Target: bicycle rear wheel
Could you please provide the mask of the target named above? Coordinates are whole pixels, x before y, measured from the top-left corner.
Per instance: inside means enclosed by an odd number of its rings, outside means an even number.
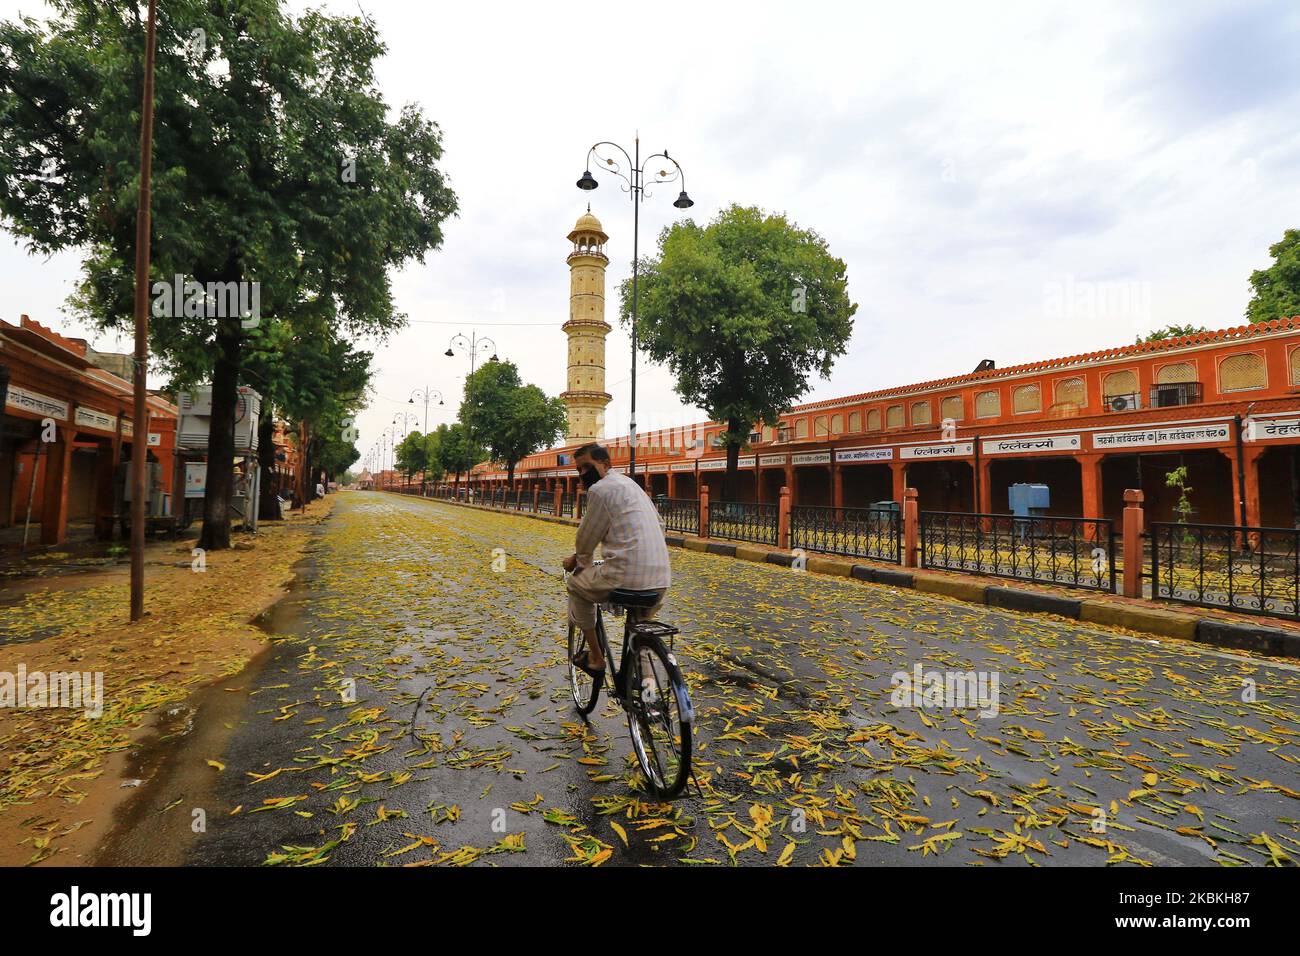
[[[572,697],[579,712],[585,716],[595,708],[600,692],[600,684],[592,679],[592,677],[572,663],[573,657],[585,649],[587,644],[581,629],[570,621],[567,641],[568,655],[566,660]]]
[[[692,749],[691,729],[693,712],[684,680],[675,660],[658,636],[634,632],[630,638],[633,643],[628,665],[627,687],[629,728],[634,748],[649,790],[659,798],[670,799],[680,794],[689,778]]]

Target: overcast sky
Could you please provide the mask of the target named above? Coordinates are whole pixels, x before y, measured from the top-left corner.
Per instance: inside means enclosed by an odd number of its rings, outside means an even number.
[[[378,73],[390,107],[416,101],[444,129],[446,171],[460,199],[461,215],[447,226],[445,248],[393,277],[397,303],[412,324],[376,348],[374,399],[359,421],[363,456],[418,386],[441,389],[448,404],[431,410],[430,424],[452,420],[469,362],[443,356],[452,334],[476,330],[550,395],[566,387],[567,234],[588,200],[610,236],[606,318],[615,326],[616,287],[630,268],[632,208],[610,176],[590,195],[574,188],[590,144],[608,138],[630,147],[639,129],[644,152],[666,149],[683,164],[697,222],[732,202],[760,205],[819,232],[848,267],[850,296],[859,306],[849,351],[806,401],[969,372],[984,357],[1004,365],[1130,343],[1142,331],[1176,322],[1222,328],[1243,323],[1250,271],[1268,265],[1267,247],[1300,222],[1299,4],[1294,2],[882,3],[442,3],[429,0],[361,0],[389,47]],[[79,260],[74,254],[34,261],[7,236],[0,240],[0,317],[13,322],[22,312],[71,334],[91,334],[100,348],[129,349],[127,339],[92,333],[64,311]],[[642,429],[697,420],[674,394],[669,373],[641,363],[637,414]],[[629,338],[618,326],[607,340],[608,435],[626,433]],[[659,229],[680,217],[666,188],[642,205],[642,249],[652,249]],[[0,0],[0,16],[42,12],[40,2]],[[355,14],[357,0],[330,0],[328,10]]]

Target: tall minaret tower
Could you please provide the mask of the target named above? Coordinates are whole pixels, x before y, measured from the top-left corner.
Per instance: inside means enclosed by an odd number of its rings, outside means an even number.
[[[609,261],[603,249],[608,237],[588,207],[568,236],[574,247],[567,258],[571,273],[570,319],[562,326],[568,337],[568,388],[561,396],[568,409],[568,444],[577,444],[602,439],[604,435],[604,411],[612,396],[605,391],[605,337],[612,329],[604,320],[605,269]]]

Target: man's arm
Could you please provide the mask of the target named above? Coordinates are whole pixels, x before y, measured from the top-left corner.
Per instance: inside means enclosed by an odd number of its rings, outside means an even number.
[[[604,538],[610,527],[609,513],[604,501],[604,496],[588,494],[586,507],[577,532],[575,544],[575,556],[580,567],[590,566],[595,548]]]

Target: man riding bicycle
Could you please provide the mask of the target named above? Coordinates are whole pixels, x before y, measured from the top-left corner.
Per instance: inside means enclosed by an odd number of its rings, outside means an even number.
[[[581,446],[574,454],[574,464],[587,493],[583,516],[576,536],[575,553],[564,559],[564,570],[572,572],[568,577],[569,619],[584,632],[585,647],[572,662],[599,682],[606,666],[603,651],[596,637],[596,604],[606,601],[614,589],[659,590],[659,600],[641,615],[648,621],[660,607],[671,580],[669,555],[657,510],[646,492],[633,480],[611,469],[609,451],[596,442]],[[592,567],[593,553],[600,544],[604,563]]]

